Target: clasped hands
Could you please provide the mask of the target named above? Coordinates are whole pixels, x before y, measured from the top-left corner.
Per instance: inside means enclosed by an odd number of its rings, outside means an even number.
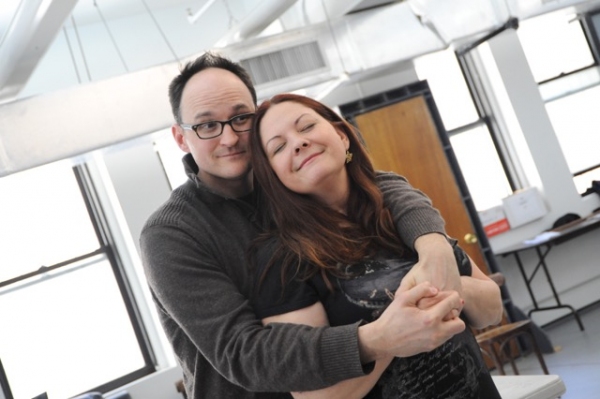
[[[452,248],[444,236],[435,233],[427,240],[422,240],[419,247],[415,246],[419,255],[419,261],[403,279],[400,286],[393,295],[393,300],[377,320],[359,329],[359,334],[363,336],[368,344],[361,347],[361,357],[366,360],[382,359],[390,356],[405,357],[433,350],[455,335],[462,332],[466,327],[462,319],[458,317],[462,311],[465,303],[461,297],[462,293],[461,279]]]

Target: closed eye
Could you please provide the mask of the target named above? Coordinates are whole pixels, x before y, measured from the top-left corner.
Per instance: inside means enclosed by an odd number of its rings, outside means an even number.
[[[280,152],[285,147],[285,143],[280,143],[282,144],[277,145],[273,152],[273,154],[276,154]]]
[[[315,123],[311,123],[309,124],[304,126],[300,131],[303,132],[310,131],[315,125]]]

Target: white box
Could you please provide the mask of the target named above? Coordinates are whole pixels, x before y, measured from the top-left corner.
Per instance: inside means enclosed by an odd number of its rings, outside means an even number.
[[[502,199],[504,209],[511,228],[514,228],[530,222],[545,216],[548,212],[543,199],[538,189],[534,187],[516,191],[514,194]]]

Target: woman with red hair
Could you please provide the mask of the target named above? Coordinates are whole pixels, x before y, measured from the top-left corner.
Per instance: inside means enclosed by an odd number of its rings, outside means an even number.
[[[375,171],[356,130],[326,105],[309,98],[292,94],[282,94],[264,102],[257,110],[250,142],[253,171],[265,198],[265,216],[269,221],[267,232],[256,242],[254,259],[257,269],[257,287],[253,305],[263,323],[286,322],[315,326],[351,324],[363,320],[367,323],[385,316],[384,309],[399,300],[394,295],[410,295],[428,284],[424,283],[409,290],[396,290],[418,260],[416,254],[401,241],[394,223],[394,204],[385,202],[379,186],[381,173]],[[379,354],[372,373],[364,377],[345,381],[319,391],[291,393],[295,397],[417,398],[421,399],[468,398],[500,398],[482,358],[478,344],[468,328],[431,351],[399,357]],[[455,309],[448,314],[439,314],[440,305],[459,293],[433,290],[409,312],[421,312],[428,322],[414,323],[414,314],[407,314],[405,328],[407,340],[419,340],[428,323],[467,323],[478,328],[497,323],[502,315],[502,305],[498,286],[478,269],[464,252],[453,243],[455,255],[461,276],[463,309]]]

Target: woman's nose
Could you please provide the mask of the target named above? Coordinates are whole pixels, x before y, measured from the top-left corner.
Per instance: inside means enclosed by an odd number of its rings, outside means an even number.
[[[301,140],[296,144],[295,151],[297,153],[299,153],[301,148],[304,147],[308,147],[309,145],[308,141],[306,140]]]

